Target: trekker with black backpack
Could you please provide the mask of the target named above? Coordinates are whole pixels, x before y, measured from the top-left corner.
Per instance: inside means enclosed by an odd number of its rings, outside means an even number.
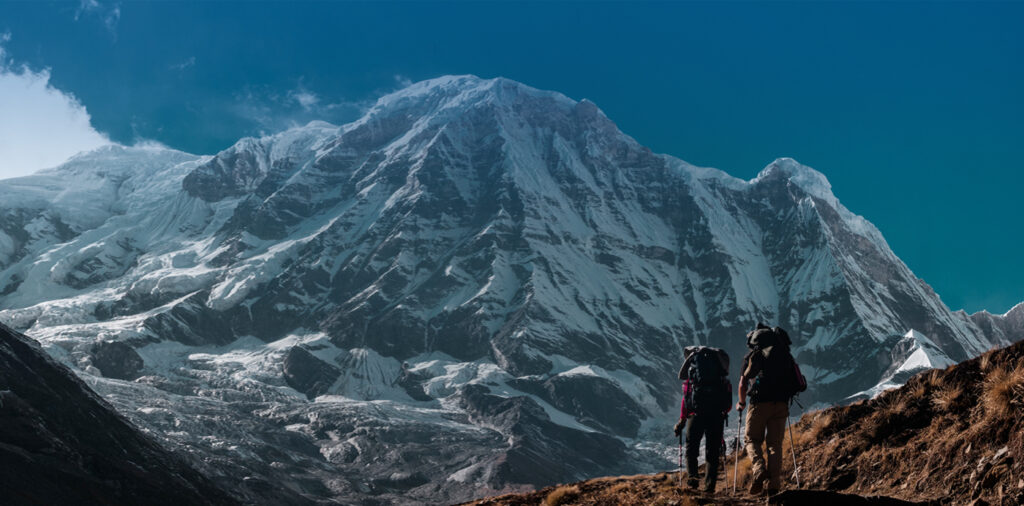
[[[714,493],[717,481],[724,425],[732,403],[731,385],[728,378],[729,358],[725,351],[715,348],[700,346],[684,348],[684,361],[678,376],[682,381],[683,396],[680,418],[673,430],[678,438],[685,432],[686,462],[689,488],[697,489],[699,485],[698,457],[701,438],[705,439],[706,472],[704,490],[709,493]]]
[[[744,358],[743,369],[738,389],[739,399],[736,408],[741,412],[745,407],[745,399],[749,392],[751,406],[746,415],[744,440],[747,453],[751,459],[752,482],[749,491],[753,495],[762,494],[766,482],[768,495],[776,494],[781,488],[782,447],[788,415],[788,403],[797,394],[806,390],[806,382],[790,352],[791,342],[786,332],[779,327],[771,328],[759,322],[754,330],[747,334],[747,344],[750,350]],[[767,470],[761,447],[766,441],[768,451]]]

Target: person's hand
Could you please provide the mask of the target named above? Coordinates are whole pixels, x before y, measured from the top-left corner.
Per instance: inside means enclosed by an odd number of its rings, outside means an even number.
[[[745,402],[743,401],[739,401],[736,406],[736,410],[741,412],[742,411],[744,410],[745,406]]]
[[[674,433],[676,437],[680,437],[682,433],[684,425],[685,425],[685,419],[681,419],[675,424],[674,429]]]

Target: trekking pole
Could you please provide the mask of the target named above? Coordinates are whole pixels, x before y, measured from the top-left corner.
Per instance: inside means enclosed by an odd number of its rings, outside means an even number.
[[[679,436],[679,444],[678,448],[679,448],[678,454],[679,458],[678,477],[678,487],[682,490],[682,483],[683,461],[683,452],[682,433]]]
[[[793,474],[797,487],[800,488],[799,469],[797,462],[796,453],[796,445],[795,440],[793,436],[792,426],[789,422],[789,418],[787,415],[787,428],[788,426],[791,442],[791,453],[793,456]]]
[[[733,489],[734,495],[737,491],[738,475],[738,463],[740,456],[739,447],[742,436],[743,429],[742,416],[742,410],[737,410],[739,430],[737,434],[735,452],[734,478]]]

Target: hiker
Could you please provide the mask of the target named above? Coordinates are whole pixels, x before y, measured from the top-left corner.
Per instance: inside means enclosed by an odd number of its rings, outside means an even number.
[[[706,474],[704,488],[705,492],[714,493],[717,484],[719,462],[722,446],[724,425],[732,404],[731,384],[728,378],[729,358],[724,350],[702,346],[692,346],[684,349],[684,361],[678,376],[683,382],[683,395],[680,418],[673,429],[677,438],[685,432],[686,466],[689,487],[696,490],[699,485],[698,458],[701,438],[705,439]]]
[[[798,393],[806,390],[806,382],[790,352],[790,340],[787,333],[779,327],[771,328],[759,322],[754,330],[747,334],[747,345],[750,350],[744,358],[738,392],[739,400],[735,408],[741,412],[746,407],[746,397],[749,392],[751,405],[746,415],[744,441],[747,453],[751,459],[752,482],[749,491],[752,495],[759,495],[765,491],[765,481],[767,481],[767,494],[772,495],[781,490],[782,447],[788,415],[789,401]],[[768,454],[766,467],[761,445],[766,442]]]

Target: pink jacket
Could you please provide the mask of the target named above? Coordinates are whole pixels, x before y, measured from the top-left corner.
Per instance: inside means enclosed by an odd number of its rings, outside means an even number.
[[[683,396],[681,404],[680,418],[684,419],[697,413],[687,407],[686,401],[690,394],[693,387],[692,381],[689,379],[684,379],[682,385]],[[724,415],[730,412],[732,408],[731,385],[727,378],[722,378],[726,388],[730,393],[729,403],[725,404],[726,408],[723,412]]]

